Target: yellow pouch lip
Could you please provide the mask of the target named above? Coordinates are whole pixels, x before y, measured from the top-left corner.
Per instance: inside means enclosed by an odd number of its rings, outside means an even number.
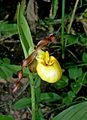
[[[43,80],[47,82],[52,83],[56,82],[61,78],[62,74],[62,70],[60,65],[56,58],[54,56],[50,56],[48,51],[44,52],[45,51],[40,51],[37,57],[37,65],[36,69],[38,74],[41,78]]]

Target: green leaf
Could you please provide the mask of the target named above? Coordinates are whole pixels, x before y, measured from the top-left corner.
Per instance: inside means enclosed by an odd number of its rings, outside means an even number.
[[[10,79],[15,72],[16,74],[18,70],[21,69],[21,66],[17,65],[12,65],[10,64],[10,60],[7,58],[5,58],[1,61],[0,66],[0,78],[7,80],[9,80],[9,77]]]
[[[0,120],[14,120],[12,116],[8,115],[0,115]]]
[[[9,63],[9,59],[8,61],[5,61],[1,60],[0,63],[0,78],[2,78],[6,80],[10,80],[8,79],[11,78],[13,74],[17,74],[17,73],[21,68],[21,66],[19,65],[14,65],[13,63],[13,65]],[[29,75],[28,70],[28,68],[25,68],[23,71],[23,72],[25,75]]]
[[[74,83],[71,83],[71,87],[74,93],[77,94],[81,89],[84,83],[86,82],[87,83],[87,80],[85,79],[86,77],[86,73],[87,75],[86,71],[83,75],[82,73],[82,76],[78,77]],[[86,80],[86,81],[85,81],[85,80]]]
[[[2,62],[4,61],[0,59],[0,64],[4,63]]]
[[[40,87],[41,82],[41,78],[39,77],[37,73],[35,74],[35,72],[33,75],[33,79],[35,79],[34,83],[35,85],[36,90],[39,86]]]
[[[84,85],[87,84],[87,72],[85,72],[83,76],[83,83]]]
[[[37,110],[36,111],[36,116],[35,120],[46,120],[44,118],[44,114],[43,116],[42,112],[40,108]]]
[[[10,64],[10,59],[6,58],[3,58],[3,62],[7,64]]]
[[[21,67],[20,65],[8,64],[3,63],[3,66],[6,67],[6,68],[14,73],[18,73],[16,72],[18,71],[22,68]]]
[[[73,99],[73,98],[68,97],[70,96],[66,96],[63,100],[63,104],[68,105],[70,105],[72,103]]]
[[[84,102],[77,104],[70,107],[65,110],[53,118],[52,120],[87,120],[87,102]]]
[[[4,79],[8,79],[7,80],[12,77],[13,73],[12,71],[4,66],[0,66],[0,71],[2,71],[1,77],[3,77],[2,74],[4,75]]]
[[[69,97],[74,98],[75,98],[75,94],[71,91],[69,91],[68,94]]]
[[[0,78],[5,79],[7,79],[7,77],[3,70],[3,68],[2,70],[0,66]]]
[[[31,99],[29,98],[25,98],[27,97],[23,98],[17,101],[13,106],[13,108],[19,110],[27,107],[31,105]]]
[[[64,34],[66,35],[64,36],[67,41],[67,46],[68,46],[78,43],[78,41],[79,37],[75,35]]]
[[[20,3],[18,7],[17,21],[18,30],[20,38],[21,43],[24,53],[25,57],[27,57],[30,53],[31,52],[34,50],[34,46],[31,34],[28,24],[23,14],[24,14],[23,11],[24,13],[24,9],[21,5],[20,7]],[[32,51],[29,51],[30,50]]]
[[[72,89],[75,94],[77,94],[80,90],[82,86],[83,85],[77,82],[76,83],[72,83],[71,86]]]
[[[87,53],[84,52],[82,56],[82,58],[83,62],[87,63]]]
[[[55,18],[58,8],[58,0],[52,0],[52,18]]]
[[[72,67],[73,68],[69,68],[68,73],[69,71],[69,77],[72,79],[77,80],[75,79],[81,76],[82,76],[82,68]]]
[[[69,91],[67,95],[63,100],[63,103],[67,105],[70,105],[75,97],[76,97],[74,92],[73,91]]]
[[[0,22],[0,37],[6,37],[4,38],[11,37],[13,35],[18,34],[17,25],[18,24],[13,23],[11,24],[7,22],[1,21]]]
[[[79,42],[84,45],[87,46],[87,36],[82,34],[79,34]]]
[[[50,92],[51,93],[41,93],[40,99],[42,99],[40,101],[44,103],[45,103],[49,102],[47,103],[52,102],[62,99],[61,98],[58,94]]]
[[[57,89],[61,89],[67,86],[68,84],[68,78],[67,77],[63,75],[61,79],[57,82],[54,84],[55,88]]]

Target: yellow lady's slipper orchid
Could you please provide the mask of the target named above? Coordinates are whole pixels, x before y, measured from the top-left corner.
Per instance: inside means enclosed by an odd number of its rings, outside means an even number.
[[[62,70],[60,65],[56,58],[52,56],[49,56],[49,52],[47,51],[45,52],[41,50],[38,54],[37,59],[36,57],[37,61],[37,65],[36,69],[38,74],[41,78],[41,79],[50,83],[53,83],[57,81],[61,78],[62,74]]]

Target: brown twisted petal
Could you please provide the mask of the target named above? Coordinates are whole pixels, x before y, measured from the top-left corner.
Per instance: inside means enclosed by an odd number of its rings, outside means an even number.
[[[55,34],[51,34],[53,35],[50,35],[50,40],[53,44],[54,43],[56,42],[56,38]]]
[[[56,36],[53,34],[52,34],[47,37],[39,41],[37,45],[37,49],[40,49],[47,45],[49,42],[55,43],[56,41]]]
[[[31,55],[30,54],[28,58],[27,56],[27,58],[23,60],[22,65],[23,68],[26,67],[32,63],[35,58],[37,54],[37,51],[34,51]]]
[[[21,69],[20,72],[19,70],[17,74],[19,79],[20,81],[23,77],[23,71]]]
[[[14,93],[20,88],[21,84],[21,83],[18,79],[18,82],[17,80],[12,89],[13,94]]]

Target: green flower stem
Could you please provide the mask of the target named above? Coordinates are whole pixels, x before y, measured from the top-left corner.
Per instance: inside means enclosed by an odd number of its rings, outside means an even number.
[[[62,57],[64,60],[65,47],[64,32],[64,22],[65,10],[65,0],[62,0],[62,32],[61,30],[62,34]]]
[[[25,57],[26,59],[34,50],[34,46],[32,36],[30,30],[30,29],[26,20],[24,16],[24,12],[25,8],[24,5],[25,7],[25,0],[22,0],[22,3],[18,5],[17,21],[18,32],[19,34],[21,43]],[[29,79],[31,90],[31,97],[32,111],[32,120],[35,120],[36,115],[35,117],[36,110],[35,101],[35,92],[34,81],[32,75],[32,74],[29,70]]]
[[[31,74],[29,70],[29,79],[31,90],[31,97],[32,109],[32,120],[35,120],[36,114],[35,115],[36,111],[35,100],[35,91],[34,82],[32,76],[32,72]]]

